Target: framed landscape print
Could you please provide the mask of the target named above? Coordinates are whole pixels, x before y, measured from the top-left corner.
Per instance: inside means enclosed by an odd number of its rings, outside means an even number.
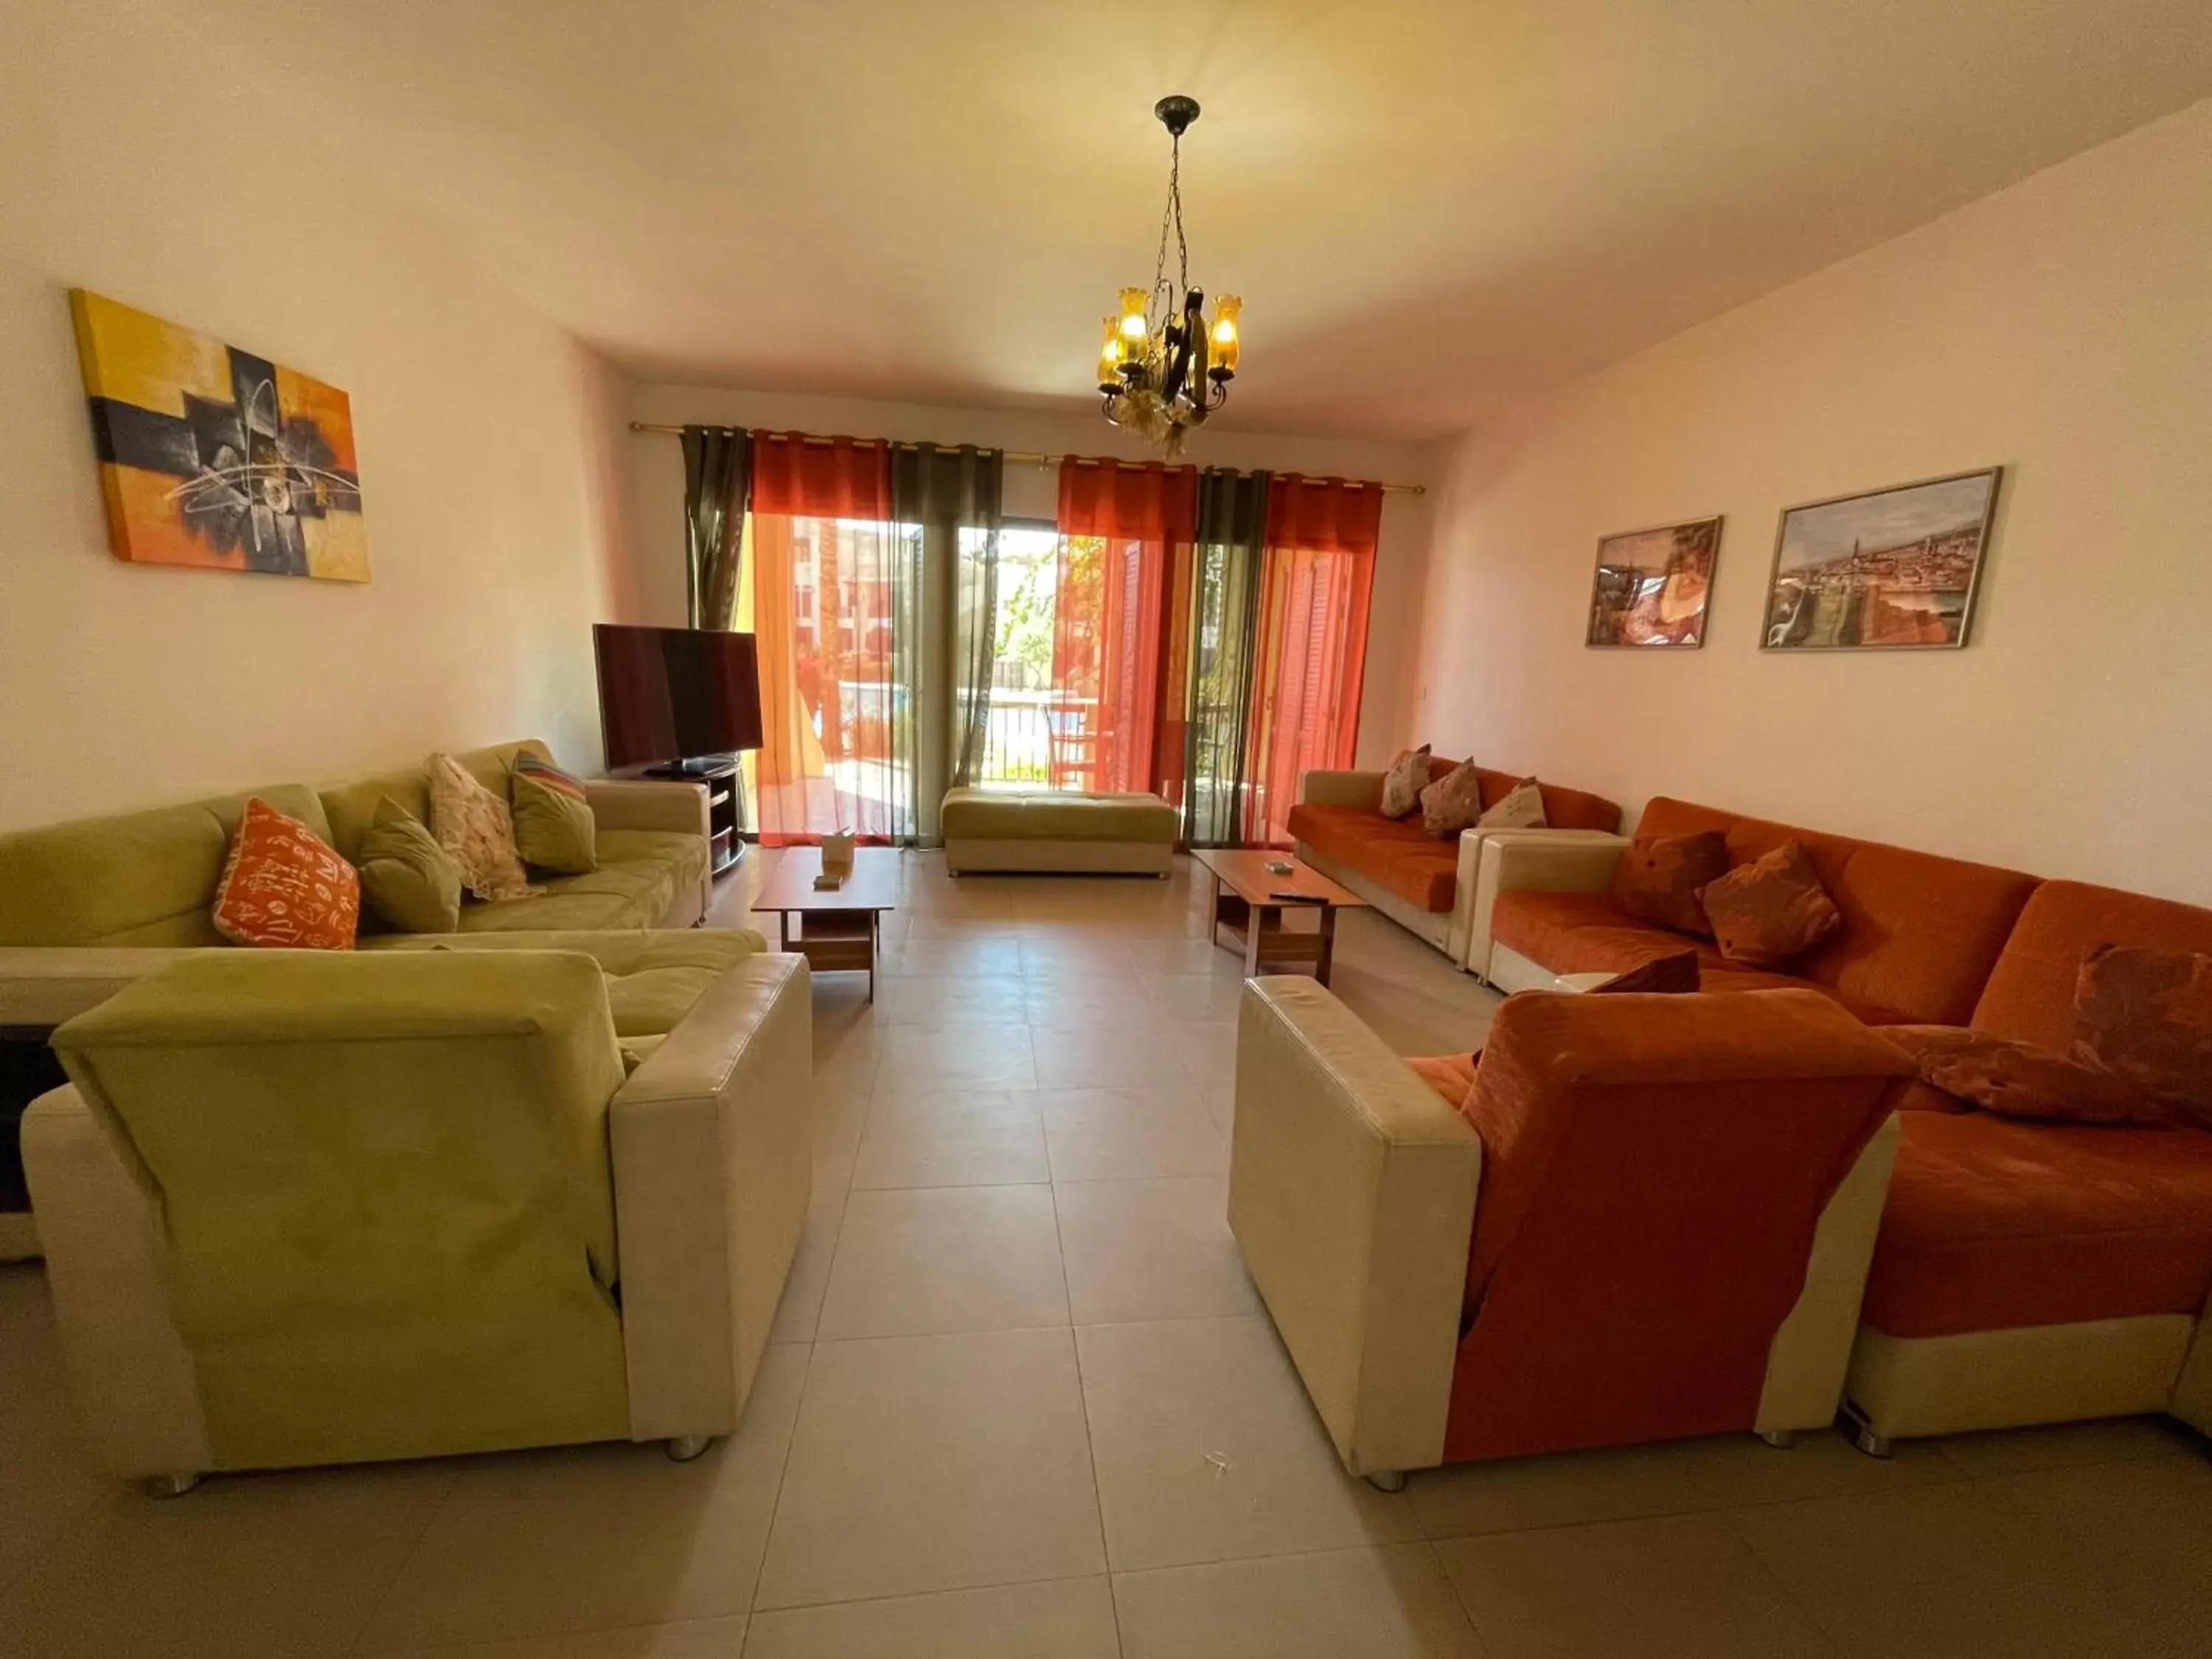
[[[124,561],[367,582],[369,563],[349,398],[343,392],[287,367],[80,289],[70,295],[112,550]]]
[[[1708,606],[1723,523],[1717,517],[1607,536],[1599,541],[1586,643],[1595,647],[1698,647],[1704,643]]]
[[[2002,473],[1994,467],[1784,509],[1779,526],[1761,645],[1770,650],[1958,647],[1966,643]]]

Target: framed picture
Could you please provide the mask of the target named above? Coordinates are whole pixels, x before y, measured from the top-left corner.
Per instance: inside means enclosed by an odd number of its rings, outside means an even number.
[[[112,550],[128,562],[253,572],[364,583],[371,574],[349,403],[344,392],[288,367],[80,289],[70,295]]]
[[[1761,643],[1769,650],[1884,649],[1961,647],[1966,643],[2002,470],[1992,468],[1789,507],[1781,515]]]
[[[1704,643],[1708,605],[1723,525],[1722,517],[1716,517],[1607,536],[1599,541],[1586,643],[1594,647],[1698,647]]]

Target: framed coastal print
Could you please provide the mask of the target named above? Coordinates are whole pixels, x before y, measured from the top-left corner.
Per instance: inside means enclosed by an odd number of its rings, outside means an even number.
[[[81,289],[70,295],[112,550],[124,561],[360,582],[369,580],[369,560],[349,398],[345,392],[293,368]]]
[[[1603,537],[1599,543],[1585,643],[1594,647],[1698,647],[1704,643],[1708,606],[1723,520],[1716,517]]]
[[[1954,648],[1966,644],[2002,470],[1991,468],[1790,507],[1781,514],[1761,644],[1769,650]]]

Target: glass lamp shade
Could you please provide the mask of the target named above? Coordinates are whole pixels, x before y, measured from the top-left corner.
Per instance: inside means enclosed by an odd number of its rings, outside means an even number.
[[[1242,301],[1239,296],[1223,295],[1215,299],[1214,317],[1209,330],[1208,357],[1212,372],[1224,379],[1234,374],[1237,367],[1241,348],[1240,325]]]
[[[1121,313],[1119,321],[1119,331],[1127,346],[1132,349],[1141,344],[1149,331],[1146,315],[1151,291],[1142,288],[1128,287],[1119,290]]]
[[[1117,318],[1109,317],[1103,319],[1103,337],[1098,362],[1097,381],[1101,391],[1119,391],[1121,386],[1121,368],[1127,356]]]

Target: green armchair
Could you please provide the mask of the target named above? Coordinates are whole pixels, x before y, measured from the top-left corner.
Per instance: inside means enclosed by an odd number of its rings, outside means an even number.
[[[208,951],[139,981],[61,1027],[53,1042],[72,1082],[36,1101],[24,1119],[24,1152],[72,1381],[104,1467],[182,1489],[204,1472],[400,1458],[620,1438],[665,1440],[684,1455],[735,1428],[794,1251],[810,1193],[811,1000],[802,958],[750,952],[722,972],[627,1078],[602,965],[580,951],[508,950],[369,953]]]

